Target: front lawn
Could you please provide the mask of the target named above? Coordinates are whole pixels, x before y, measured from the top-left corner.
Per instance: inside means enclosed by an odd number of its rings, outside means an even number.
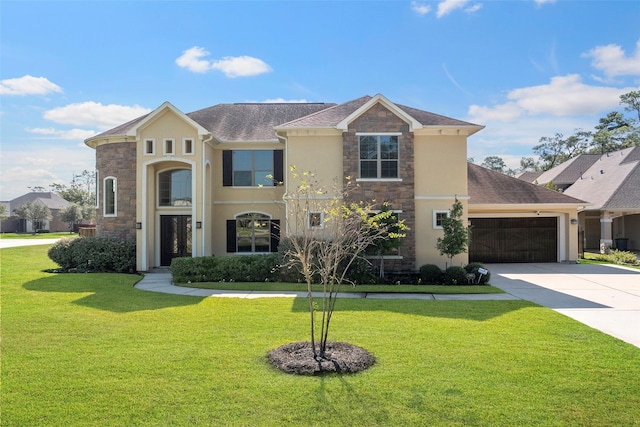
[[[2,426],[266,426],[333,425],[337,426],[454,425],[502,426],[549,425],[640,425],[640,349],[599,332],[548,309],[523,301],[435,301],[340,299],[333,323],[332,338],[365,347],[377,357],[377,364],[361,374],[302,377],[281,373],[267,363],[265,354],[280,344],[307,339],[308,319],[305,299],[268,298],[264,299],[202,298],[145,292],[132,288],[140,276],[109,274],[53,274],[42,271],[56,266],[45,256],[49,245],[2,249],[2,387],[1,396]]]

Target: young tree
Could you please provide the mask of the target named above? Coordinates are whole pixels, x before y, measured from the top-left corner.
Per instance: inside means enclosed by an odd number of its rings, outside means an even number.
[[[73,225],[77,223],[83,219],[83,212],[80,206],[72,203],[68,206],[60,211],[59,213],[61,220],[67,222],[69,225],[69,232],[72,233],[73,231]]]
[[[453,258],[457,255],[466,252],[470,241],[470,229],[464,225],[462,218],[463,216],[463,205],[456,197],[448,217],[442,220],[442,224],[444,236],[437,239],[436,247],[440,252],[441,255],[446,255],[453,266]]]
[[[38,225],[42,226],[44,221],[53,219],[50,209],[42,203],[34,200],[26,202],[15,209],[14,214],[18,217],[27,221],[31,221],[34,233],[37,231]]]
[[[348,283],[347,276],[348,270],[358,260],[363,258],[367,248],[382,239],[398,239],[403,237],[404,222],[397,222],[400,233],[391,232],[385,220],[393,214],[389,210],[373,214],[374,206],[361,202],[348,202],[351,186],[349,182],[343,187],[335,183],[332,189],[322,188],[314,174],[309,172],[299,173],[291,166],[289,190],[285,197],[288,213],[287,230],[289,247],[284,256],[289,267],[296,268],[302,273],[307,285],[307,295],[310,313],[310,331],[314,360],[325,359],[329,329],[337,298],[337,294],[342,284]],[[316,304],[311,285],[317,282],[322,286],[322,296],[320,304]]]

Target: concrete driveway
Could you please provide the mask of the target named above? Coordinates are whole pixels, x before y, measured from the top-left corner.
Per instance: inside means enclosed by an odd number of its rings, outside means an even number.
[[[517,297],[545,306],[619,339],[640,347],[640,271],[623,267],[604,265],[542,263],[538,264],[491,264],[487,266],[491,273],[491,284]]]
[[[53,244],[61,239],[57,238],[55,239],[0,239],[0,249],[5,248],[40,245]]]

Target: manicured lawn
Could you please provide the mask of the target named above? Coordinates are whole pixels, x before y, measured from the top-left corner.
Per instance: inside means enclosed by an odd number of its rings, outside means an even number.
[[[40,233],[36,234],[28,233],[0,233],[0,239],[50,239],[76,237],[78,236],[78,233],[61,232],[55,232],[53,233]]]
[[[284,374],[267,365],[265,353],[282,344],[307,338],[307,315],[304,299],[244,299],[187,297],[139,291],[132,287],[140,276],[97,274],[50,274],[41,271],[55,266],[46,257],[46,245],[2,250],[2,378],[1,401],[3,426],[234,426],[333,425],[337,426],[412,425],[508,426],[551,425],[640,425],[640,350],[554,312],[524,301],[410,301],[341,299],[333,323],[333,339],[360,345],[375,354],[379,363],[361,374],[303,377]]]

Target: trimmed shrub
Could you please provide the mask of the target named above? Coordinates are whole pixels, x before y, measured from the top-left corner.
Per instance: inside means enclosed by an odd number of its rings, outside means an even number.
[[[464,285],[468,284],[467,279],[467,274],[466,270],[462,267],[458,266],[453,266],[447,268],[444,275],[446,280],[444,280],[446,285]]]
[[[419,271],[421,280],[423,284],[443,284],[443,273],[441,269],[437,265],[431,264],[425,264],[420,267]]]
[[[491,274],[482,263],[469,263],[464,267],[467,273],[476,275],[475,276],[477,281],[478,275],[478,269],[483,268],[488,271],[486,275],[482,275],[479,284],[484,285],[488,283],[490,279],[491,275]]]
[[[174,258],[170,268],[174,281],[179,283],[212,282],[232,281],[239,282],[261,282],[274,280],[274,273],[277,262],[277,257],[274,253],[265,255],[227,256],[218,257]]]
[[[613,263],[618,264],[625,264],[636,265],[640,263],[637,256],[633,253],[628,251],[613,250],[608,257]]]
[[[136,248],[135,243],[121,239],[101,237],[84,237],[73,239],[62,239],[52,246],[48,252],[49,257],[60,266],[63,271],[70,272],[97,272],[136,273]]]

